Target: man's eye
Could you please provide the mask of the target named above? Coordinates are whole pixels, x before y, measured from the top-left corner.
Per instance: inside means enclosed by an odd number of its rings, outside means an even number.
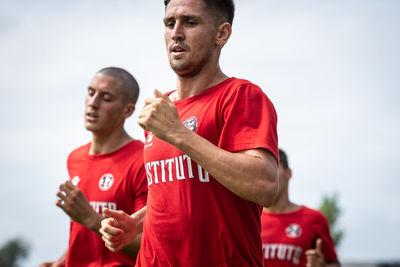
[[[104,94],[103,99],[105,102],[110,102],[112,99],[110,95],[105,95]]]
[[[186,22],[189,26],[193,26],[198,24],[197,23],[196,21],[190,21],[190,20]]]
[[[175,23],[173,22],[168,22],[164,25],[166,25],[166,27],[171,28],[173,28]]]
[[[95,91],[91,89],[88,90],[88,95],[91,96],[93,96],[95,93]]]

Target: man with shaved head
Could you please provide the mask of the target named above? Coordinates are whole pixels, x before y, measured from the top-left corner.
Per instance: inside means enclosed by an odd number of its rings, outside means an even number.
[[[122,210],[130,214],[142,209],[146,205],[147,193],[147,183],[143,161],[143,143],[130,137],[124,129],[124,122],[134,111],[139,92],[139,87],[134,77],[124,69],[113,67],[108,67],[102,69],[95,74],[88,87],[86,96],[84,116],[86,129],[93,133],[91,142],[74,150],[68,157],[67,165],[70,179],[64,183],[60,185],[57,195],[56,205],[62,209],[71,219],[69,242],[68,250],[55,262],[41,263],[43,267],[50,266],[133,266],[135,262],[135,251],[129,256],[121,252],[111,252],[105,246],[99,234],[99,230],[103,217],[103,209]]]

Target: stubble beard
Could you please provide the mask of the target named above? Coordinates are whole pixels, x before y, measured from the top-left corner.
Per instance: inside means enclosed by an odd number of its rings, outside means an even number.
[[[193,77],[199,74],[208,61],[210,57],[209,53],[203,57],[203,59],[199,62],[191,62],[183,59],[181,63],[180,60],[176,60],[170,59],[170,65],[172,69],[178,76],[187,78],[189,77]]]

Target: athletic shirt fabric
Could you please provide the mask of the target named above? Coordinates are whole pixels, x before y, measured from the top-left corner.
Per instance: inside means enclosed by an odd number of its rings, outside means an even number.
[[[147,183],[143,161],[143,142],[134,140],[116,151],[111,153],[95,155],[89,155],[90,143],[83,146],[73,151],[68,158],[67,165],[71,181],[79,187],[97,213],[101,213],[104,207],[115,210],[123,210],[129,215],[145,206],[147,197]],[[79,266],[92,267],[105,266],[109,267],[114,266],[134,266],[136,259],[123,254],[122,252],[114,253],[107,249],[102,238],[87,228],[76,222],[71,221],[70,226],[70,234],[68,252],[66,262],[66,266]]]
[[[264,260],[264,266],[272,266],[280,267],[299,266],[301,267],[306,266],[306,259],[305,252],[306,250],[315,248],[316,238],[322,238],[322,252],[324,256],[325,262],[330,262],[338,260],[335,250],[333,241],[331,237],[328,222],[326,218],[320,211],[314,210],[302,205],[299,210],[289,213],[282,214],[263,212],[261,217]]]
[[[262,245],[260,231],[260,217],[262,209],[259,205],[241,198],[230,191],[218,182],[195,162],[178,149],[147,132],[144,153],[144,158],[149,188],[147,207],[141,246],[136,266],[200,266],[262,266]],[[278,159],[277,131],[276,133],[277,117],[273,105],[259,87],[245,80],[230,78],[197,95],[174,102],[177,108],[179,116],[184,125],[220,148],[231,152],[248,149],[261,148],[269,149]]]

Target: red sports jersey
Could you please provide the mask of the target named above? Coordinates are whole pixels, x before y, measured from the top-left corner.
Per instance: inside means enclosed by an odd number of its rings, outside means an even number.
[[[136,266],[242,266],[262,266],[262,244],[260,234],[260,223],[261,207],[234,194],[211,176],[199,165],[178,149],[154,136],[150,133],[146,133],[144,157],[149,189],[148,201],[141,247]],[[273,105],[259,87],[247,81],[234,78],[230,78],[200,94],[174,102],[181,120],[185,126],[224,150],[231,151],[259,148],[269,149],[277,158],[278,150],[276,126],[277,120]]]
[[[322,239],[322,251],[326,262],[336,261],[337,259],[333,241],[331,237],[328,222],[325,216],[319,211],[308,208],[302,205],[299,210],[289,213],[281,214],[269,213],[264,210],[261,217],[264,260],[264,265],[281,267],[298,266],[302,267],[306,265],[306,260],[305,251],[309,249],[315,248],[315,244],[318,237]]]
[[[104,207],[115,210],[122,210],[130,214],[140,209],[146,205],[147,193],[147,184],[143,162],[143,142],[134,140],[118,150],[111,153],[96,155],[89,155],[90,143],[83,146],[73,151],[69,156],[67,164],[70,177],[72,182],[77,185],[84,194],[96,212],[101,213]],[[87,228],[71,220],[68,254],[66,261],[66,266],[83,266],[88,267],[109,266],[134,266],[136,260],[120,252],[114,253],[107,249],[102,238]]]

